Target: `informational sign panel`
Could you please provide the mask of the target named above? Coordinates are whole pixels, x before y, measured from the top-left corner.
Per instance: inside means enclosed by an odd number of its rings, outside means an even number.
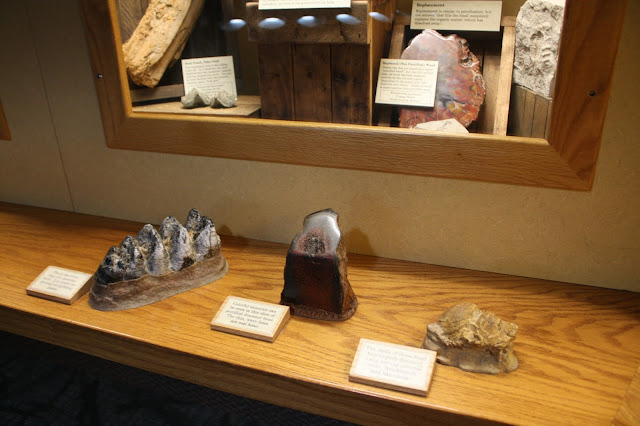
[[[381,61],[375,102],[381,104],[405,105],[410,106],[430,107],[434,106],[438,67],[438,61],[391,59],[382,58]]]
[[[350,8],[351,4],[351,0],[259,0],[258,6],[259,10],[295,9],[329,8]]]
[[[256,301],[232,296],[228,296],[211,323],[211,329],[221,331],[271,342],[275,341],[277,336],[283,328],[290,317],[290,310],[288,306]]]
[[[360,338],[359,345],[350,371],[349,380],[355,382],[426,396],[432,376],[437,354],[435,351]]]
[[[189,93],[192,89],[196,88],[206,93],[211,96],[215,96],[220,90],[224,90],[237,98],[236,81],[233,60],[233,56],[221,56],[219,57],[210,57],[187,59],[182,59],[182,70],[185,94]]]
[[[92,274],[71,270],[54,266],[48,266],[26,289],[27,294],[66,304],[71,304],[88,291],[93,283]]]
[[[502,1],[465,1],[433,0],[414,0],[411,18],[411,29],[459,30],[470,31],[500,31]]]

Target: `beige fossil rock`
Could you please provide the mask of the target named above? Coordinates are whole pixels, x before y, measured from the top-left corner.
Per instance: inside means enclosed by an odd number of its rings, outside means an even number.
[[[189,36],[204,6],[204,0],[151,0],[144,15],[132,35],[123,45],[123,53],[125,65],[129,75],[136,84],[155,88],[166,69],[180,57]]]
[[[438,351],[437,360],[445,364],[455,366],[465,371],[494,374],[513,371],[517,368],[518,362],[513,352],[514,340],[518,329],[517,325],[500,319],[490,311],[482,311],[474,304],[465,302],[453,306],[443,313],[437,323],[428,324],[427,334],[423,342],[423,348]]]

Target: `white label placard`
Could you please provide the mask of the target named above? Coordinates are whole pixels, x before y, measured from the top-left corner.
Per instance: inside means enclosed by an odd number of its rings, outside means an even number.
[[[90,274],[53,266],[48,266],[26,289],[27,294],[63,303],[70,304],[88,291],[92,282],[89,281],[93,274]]]
[[[434,368],[437,352],[428,350],[366,339],[361,339],[350,371],[349,379],[352,381],[415,394],[426,396]]]
[[[461,30],[470,31],[499,31],[502,11],[502,1],[464,1],[414,0],[411,18],[411,29]]]
[[[259,0],[258,9],[261,10],[294,9],[328,8],[351,8],[351,0]]]
[[[433,107],[437,82],[438,61],[387,59],[382,58],[381,61],[376,94],[376,103],[383,104],[403,105],[427,107]]]
[[[290,316],[288,306],[256,301],[233,296],[228,296],[211,322],[211,329],[222,331],[266,341],[273,342],[288,320]]]
[[[204,91],[211,96],[215,96],[218,91],[224,90],[237,97],[236,82],[233,60],[233,56],[222,56],[218,57],[211,57],[188,59],[182,59],[182,69],[185,95],[195,88]]]

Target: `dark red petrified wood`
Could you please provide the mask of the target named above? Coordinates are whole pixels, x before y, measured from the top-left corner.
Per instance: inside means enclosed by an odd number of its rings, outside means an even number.
[[[357,299],[347,278],[347,263],[346,250],[338,224],[338,214],[331,209],[327,209],[309,215],[305,218],[303,231],[294,238],[287,255],[284,273],[285,284],[281,296],[281,304],[290,306],[292,315],[324,320],[346,320],[355,313],[357,306]]]
[[[470,51],[466,40],[455,35],[445,37],[433,30],[425,30],[413,39],[401,55],[401,59],[438,61],[438,72],[434,108],[400,107],[400,127],[411,128],[422,122],[442,120],[456,118],[463,126],[468,127],[478,116],[479,111],[485,97],[485,89],[484,80],[477,57]]]

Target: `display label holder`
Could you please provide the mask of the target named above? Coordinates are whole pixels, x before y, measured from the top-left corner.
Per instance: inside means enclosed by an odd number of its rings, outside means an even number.
[[[349,375],[350,381],[422,396],[426,396],[434,369],[437,354],[435,351],[361,338]]]
[[[502,8],[502,1],[489,1],[429,0],[413,0],[410,29],[415,30],[429,29],[438,30],[461,31],[483,31],[496,32],[500,31]]]
[[[233,296],[227,296],[227,297],[211,322],[210,329],[270,342],[274,342],[290,318],[290,311],[289,306],[257,301]]]
[[[38,297],[53,301],[70,305],[89,291],[93,283],[92,274],[72,270],[55,266],[48,266],[44,271],[40,273],[36,279],[26,288],[26,293],[32,296]]]

